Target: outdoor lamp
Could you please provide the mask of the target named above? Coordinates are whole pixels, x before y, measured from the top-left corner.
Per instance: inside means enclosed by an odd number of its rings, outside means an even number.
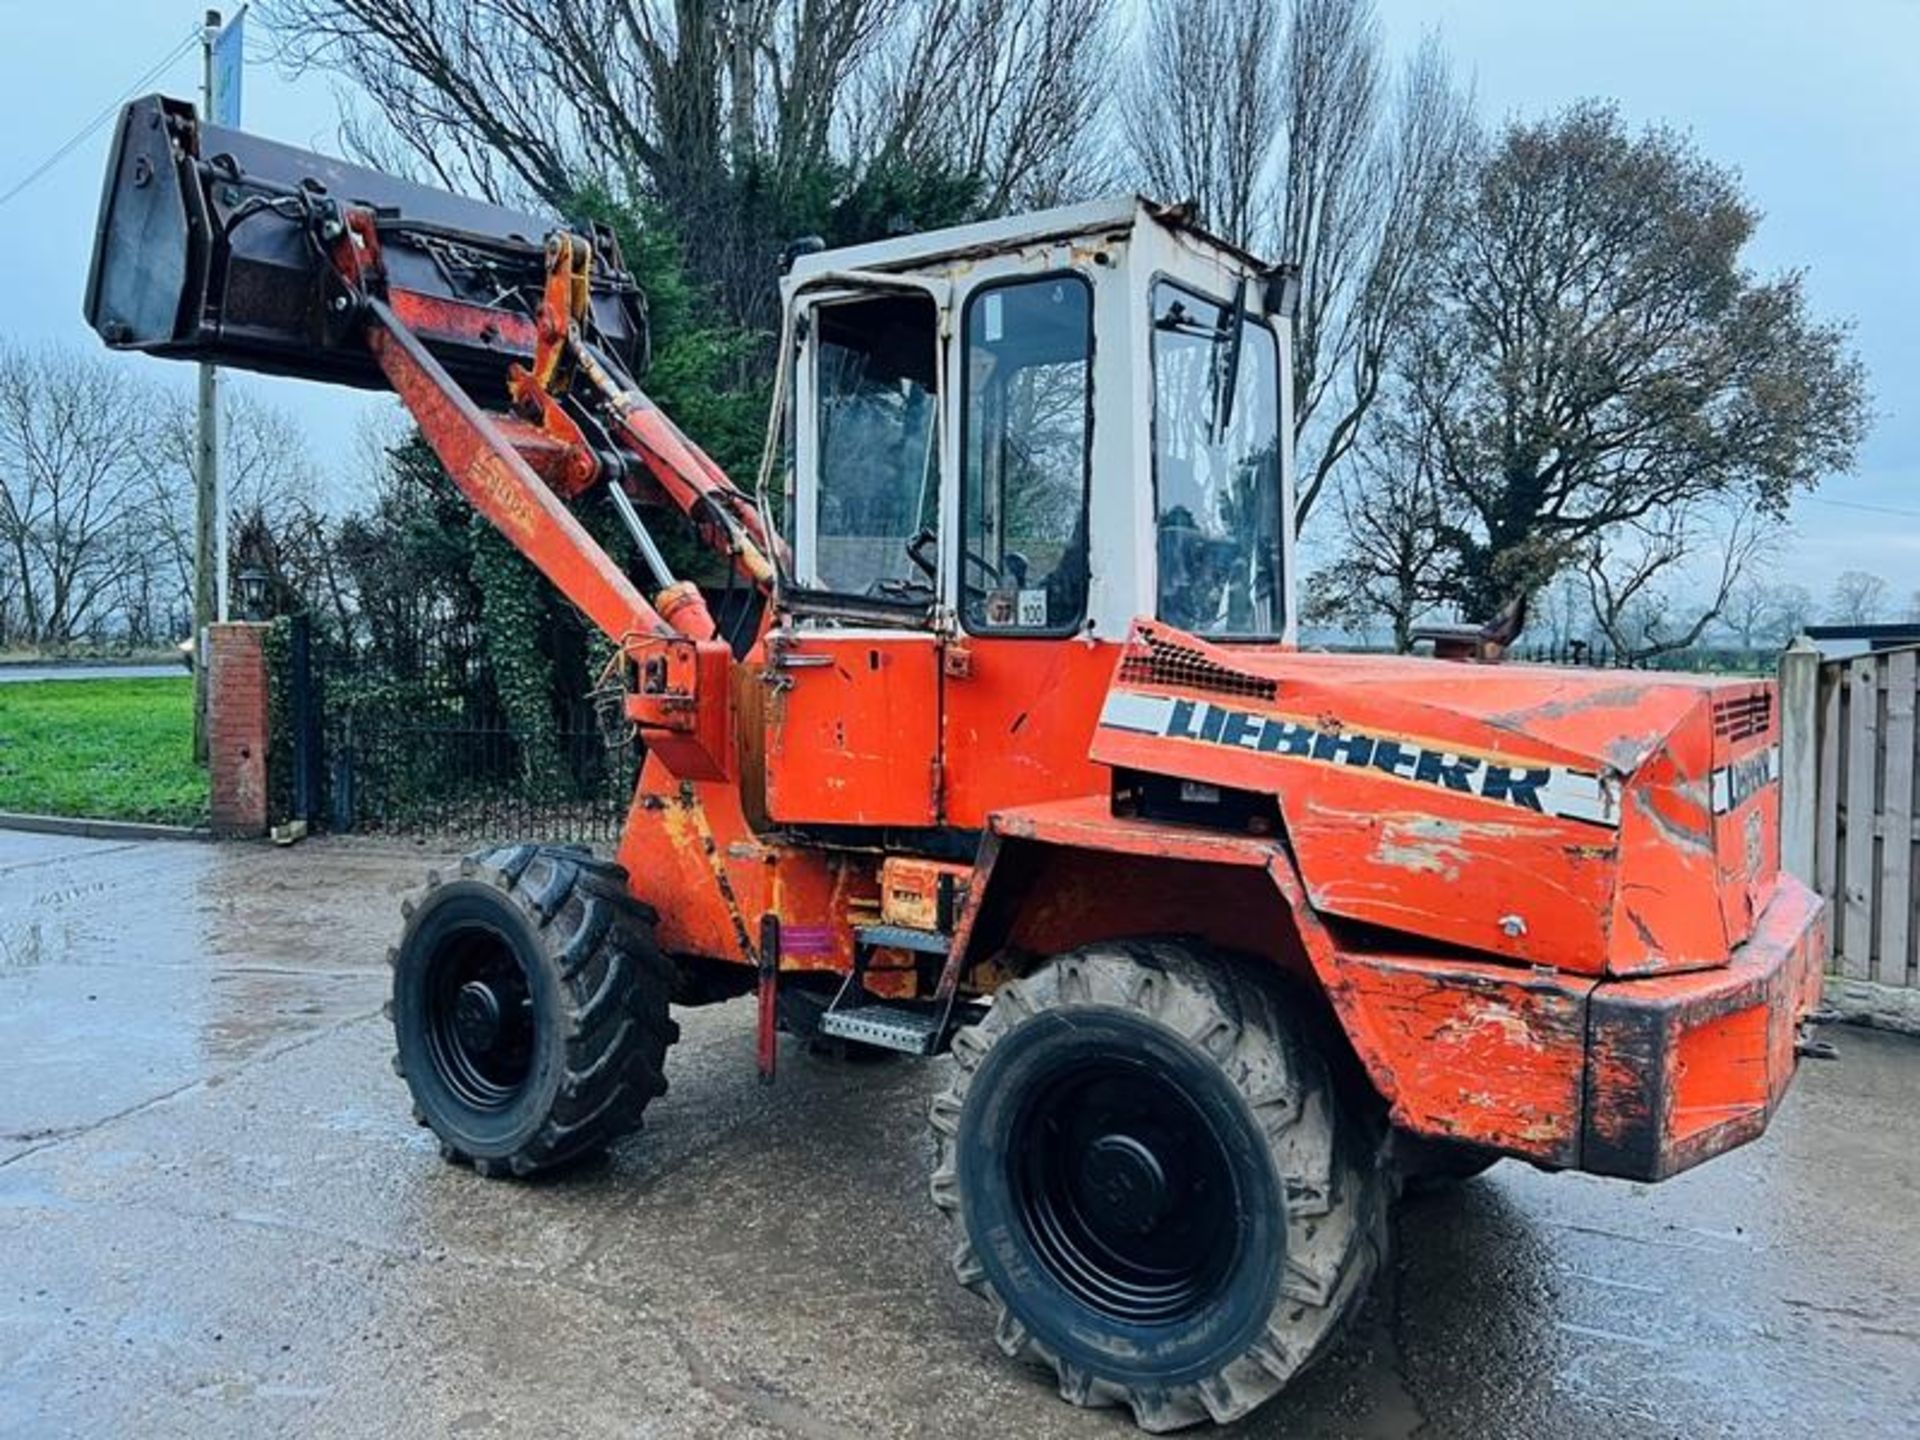
[[[272,578],[267,571],[257,566],[247,566],[238,572],[237,579],[240,590],[243,613],[247,619],[257,621],[265,618]]]

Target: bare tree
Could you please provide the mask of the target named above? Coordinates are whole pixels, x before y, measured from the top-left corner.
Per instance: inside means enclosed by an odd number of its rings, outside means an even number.
[[[1744,649],[1784,646],[1806,626],[1813,613],[1812,596],[1804,586],[1790,582],[1776,582],[1750,572],[1734,587],[1722,612],[1721,622]]]
[[[142,381],[125,365],[101,356],[58,350],[0,349],[0,625],[7,638],[55,648],[78,638],[119,638],[141,645],[169,638],[190,611],[195,439],[192,407],[184,393]],[[223,470],[234,509],[287,517],[313,500],[316,484],[302,434],[292,419],[240,390],[229,390],[223,431]]]
[[[260,523],[272,528],[293,524],[303,513],[317,509],[319,485],[302,429],[289,413],[263,402],[243,388],[228,384],[222,390],[221,474],[227,513],[229,553],[234,554],[242,519],[258,515]],[[156,416],[155,442],[150,450],[143,518],[160,561],[166,566],[178,595],[190,596],[193,576],[197,433],[194,409],[170,394]]]
[[[1564,652],[1577,645],[1591,645],[1596,632],[1586,583],[1581,575],[1568,570],[1541,591],[1538,603],[1530,613],[1527,636],[1543,642],[1551,651]]]
[[[1401,652],[1411,650],[1414,627],[1447,597],[1449,553],[1444,542],[1439,492],[1429,471],[1399,472],[1382,456],[1370,452],[1337,492],[1344,541],[1337,560],[1312,577],[1308,602],[1308,618],[1360,627],[1378,615],[1389,621],[1394,649]]]
[[[25,640],[36,645],[60,645],[85,632],[124,578],[137,547],[128,540],[145,496],[146,464],[152,441],[155,396],[123,367],[61,349],[0,348],[0,553],[5,553]]]
[[[1304,456],[1295,519],[1303,526],[1332,475],[1353,449],[1383,389],[1390,363],[1429,301],[1446,216],[1468,165],[1475,134],[1469,97],[1455,84],[1438,41],[1429,36],[1407,66],[1380,145],[1359,180],[1359,196],[1342,193],[1345,220],[1327,213],[1281,253],[1304,256],[1303,294],[1294,350],[1297,450]]]
[[[1251,247],[1272,242],[1280,151],[1288,137],[1284,61],[1288,36],[1283,26],[1283,0],[1149,0],[1123,117],[1124,130],[1136,162],[1153,192],[1171,202],[1194,202],[1205,224],[1236,245]]]
[[[1744,650],[1754,648],[1766,622],[1771,604],[1770,588],[1763,579],[1750,574],[1742,577],[1731,589],[1722,608],[1719,619],[1722,626]]]
[[[1304,523],[1339,467],[1349,457],[1381,389],[1389,359],[1432,282],[1440,226],[1469,154],[1473,131],[1470,102],[1453,80],[1437,40],[1426,40],[1394,86],[1386,75],[1372,0],[1288,0],[1283,24],[1281,0],[1159,0],[1148,7],[1123,114],[1132,162],[1165,199],[1194,199],[1207,223],[1231,241],[1300,265],[1301,297],[1293,328],[1294,441],[1301,461],[1295,520]]]
[[[1827,608],[1827,619],[1835,624],[1862,625],[1876,623],[1883,619],[1889,600],[1889,587],[1887,581],[1879,575],[1859,570],[1847,570],[1836,577],[1830,592]]]
[[[1106,0],[924,0],[903,9],[871,62],[856,76],[844,118],[844,151],[872,170],[896,166],[974,178],[979,187],[978,206],[988,215],[1080,198],[1110,184],[1111,168],[1103,118],[1108,99],[1111,35]]]
[[[1767,615],[1765,633],[1772,644],[1784,646],[1805,630],[1815,617],[1812,593],[1804,586],[1796,583],[1783,583],[1772,587],[1772,603]]]
[[[1743,578],[1778,543],[1778,523],[1751,503],[1732,507],[1673,507],[1606,531],[1590,545],[1582,567],[1596,627],[1622,659],[1639,660],[1692,647],[1725,610]]]

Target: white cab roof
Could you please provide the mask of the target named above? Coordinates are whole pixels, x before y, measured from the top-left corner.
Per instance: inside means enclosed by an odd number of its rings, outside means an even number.
[[[1264,263],[1194,225],[1181,208],[1163,206],[1137,194],[1125,193],[1080,203],[815,253],[795,258],[788,280],[799,283],[817,274],[856,269],[879,271],[913,268],[928,262],[1090,234],[1123,234],[1144,221],[1196,236],[1260,269]]]

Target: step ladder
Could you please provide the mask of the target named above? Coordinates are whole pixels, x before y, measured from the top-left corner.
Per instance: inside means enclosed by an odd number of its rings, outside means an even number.
[[[902,1000],[873,996],[863,983],[873,950],[890,949],[945,958],[950,950],[950,937],[941,933],[885,924],[855,927],[854,966],[819,1023],[819,1034],[913,1055],[930,1056],[948,1049],[954,1029],[980,1019],[985,1007],[970,1003],[956,1003],[954,999]]]

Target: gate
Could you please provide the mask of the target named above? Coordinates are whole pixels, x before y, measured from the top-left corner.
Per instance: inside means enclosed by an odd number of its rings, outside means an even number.
[[[610,730],[586,689],[548,698],[536,725],[515,724],[477,625],[450,623],[377,647],[309,634],[297,623],[287,650],[286,725],[291,739],[287,789],[293,813],[334,832],[378,832],[473,841],[534,839],[607,845],[617,840],[637,780],[639,753],[616,713]]]

